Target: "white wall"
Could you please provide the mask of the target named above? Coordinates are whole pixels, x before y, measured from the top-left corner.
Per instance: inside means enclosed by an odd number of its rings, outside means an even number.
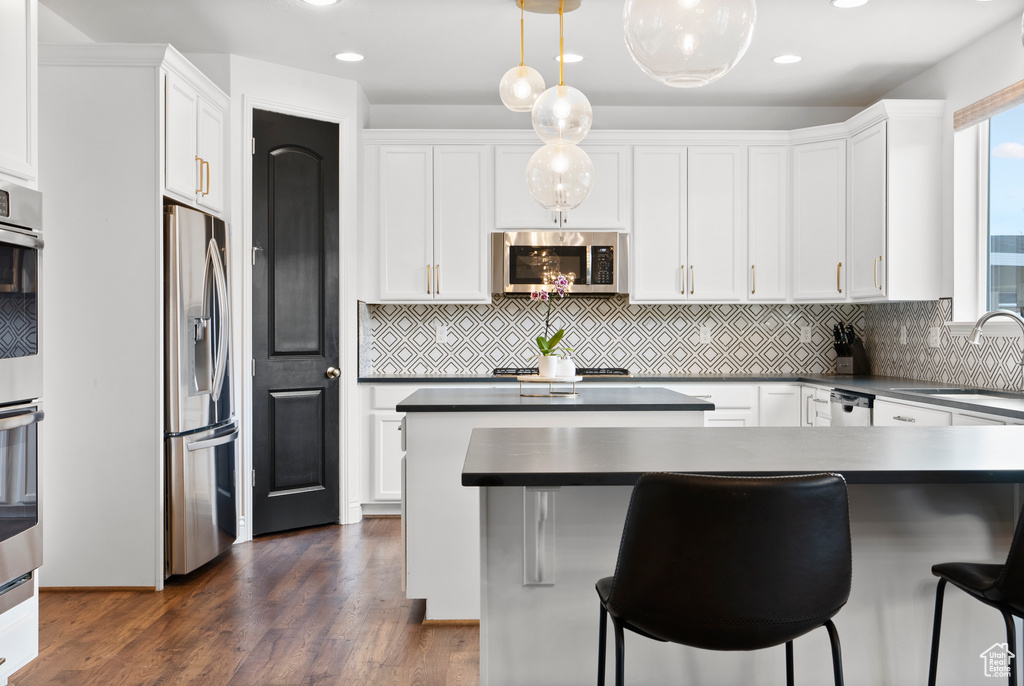
[[[250,148],[252,109],[262,109],[339,123],[341,140],[340,201],[340,298],[341,439],[341,516],[343,522],[358,521],[361,515],[361,461],[350,457],[358,455],[358,429],[354,418],[358,416],[356,290],[356,251],[362,181],[359,175],[361,164],[359,157],[360,132],[367,108],[366,97],[356,82],[232,55],[197,58],[197,65],[216,79],[228,75],[228,91],[231,98],[230,129],[230,155],[232,170],[231,193],[233,288],[237,304],[234,314],[235,341],[243,341],[237,365],[247,371],[252,354],[251,316],[251,261],[249,257],[252,243],[251,188],[252,164]],[[241,491],[243,512],[251,515],[252,416],[251,403],[247,403],[243,419],[244,441]],[[251,398],[251,377],[248,372],[238,374],[244,383],[243,399]]]
[[[643,107],[594,105],[594,129],[657,130],[788,130],[845,121],[863,108],[855,107]],[[513,112],[501,105],[487,106],[427,105],[370,105],[368,128],[379,129],[530,129],[529,115]]]
[[[953,113],[1024,78],[1024,50],[1021,39],[1021,22],[1015,18],[968,46],[887,94],[885,98],[938,98],[947,100],[943,147],[942,270],[942,291],[944,296],[952,296],[955,275],[953,267]]]
[[[94,42],[90,37],[42,4],[38,4],[38,37],[40,43],[89,43]]]

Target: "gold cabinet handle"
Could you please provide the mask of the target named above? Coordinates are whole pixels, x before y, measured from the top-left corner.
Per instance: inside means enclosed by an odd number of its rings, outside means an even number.
[[[755,265],[751,265],[752,277],[752,285],[751,294],[756,294],[756,276]]]
[[[879,256],[873,262],[873,274],[874,284],[877,289],[882,290],[882,288],[878,280],[877,271],[876,265],[880,263],[883,257]]]
[[[435,294],[440,295],[441,291],[440,284],[440,264],[435,265]]]
[[[837,266],[837,292],[842,293],[841,285],[840,280],[840,275],[842,264],[840,261]]]
[[[195,189],[195,193],[200,194],[203,190],[202,176],[202,172],[204,161],[201,157],[195,155],[195,161],[199,162],[198,167],[197,181],[199,185],[199,188]]]
[[[694,268],[692,264],[690,267],[690,295],[694,294],[695,277],[694,276]]]
[[[432,293],[431,287],[432,288],[431,265],[427,264],[427,293],[430,294]]]
[[[681,274],[682,287],[681,294],[686,295],[686,264],[681,265],[682,275]]]
[[[204,196],[209,195],[210,191],[210,166],[209,161],[202,160],[201,165],[206,169],[205,176],[205,187],[207,189],[203,193]]]

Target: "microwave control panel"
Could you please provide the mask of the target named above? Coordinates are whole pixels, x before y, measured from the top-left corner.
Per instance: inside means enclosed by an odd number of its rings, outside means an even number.
[[[614,285],[614,248],[611,246],[594,246],[592,249],[592,283],[595,285]]]
[[[0,217],[10,218],[10,214],[9,193],[6,191],[0,190]]]

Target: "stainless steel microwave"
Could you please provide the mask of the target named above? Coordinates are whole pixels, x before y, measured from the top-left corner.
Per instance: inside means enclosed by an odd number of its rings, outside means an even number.
[[[492,233],[492,292],[510,295],[527,294],[543,285],[552,283],[558,274],[572,275],[574,282],[570,292],[574,294],[611,295],[628,292],[627,264],[628,236],[614,232],[524,232]]]

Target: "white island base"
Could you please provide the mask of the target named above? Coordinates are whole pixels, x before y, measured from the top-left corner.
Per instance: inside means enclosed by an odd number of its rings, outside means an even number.
[[[461,486],[462,469],[472,430],[478,427],[514,427],[527,435],[538,427],[703,427],[703,411],[563,411],[548,407],[538,411],[472,411],[430,412],[408,411],[406,418],[407,449],[403,495],[406,561],[405,577],[407,598],[426,598],[426,620],[476,620],[480,618],[480,514],[478,489]],[[684,395],[669,394],[692,401]]]
[[[481,686],[596,684],[599,607],[594,585],[598,578],[613,574],[631,486],[569,486],[549,491],[545,522],[538,521],[538,489],[519,487],[482,488],[483,591],[480,645]],[[1014,495],[1013,485],[849,485],[853,550],[853,581],[850,602],[833,618],[841,638],[845,681],[848,686],[923,686],[927,681],[936,578],[930,574],[931,565],[948,560],[1003,560],[1012,536]],[[748,652],[715,652],[656,642],[626,631],[626,682],[632,686],[675,684],[776,686],[785,682],[784,647]],[[949,585],[946,592],[938,680],[939,685],[986,686],[1004,682],[984,675],[981,653],[1007,639],[1000,614]],[[826,630],[820,628],[794,641],[796,683],[805,686],[832,684],[831,654]],[[553,558],[544,562],[551,585],[527,585],[537,554],[532,543],[524,544],[524,531],[538,528],[553,539]],[[614,679],[613,638],[609,624],[607,678]],[[551,551],[552,542],[541,541],[539,547]]]

